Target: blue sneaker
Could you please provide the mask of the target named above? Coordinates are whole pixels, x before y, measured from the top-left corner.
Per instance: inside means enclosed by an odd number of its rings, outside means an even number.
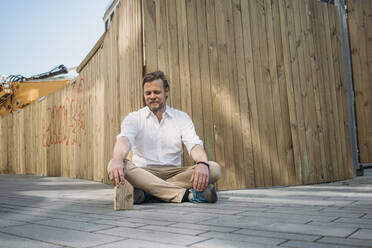
[[[204,191],[198,192],[194,189],[190,189],[191,194],[192,192],[192,197],[190,200],[190,202],[195,203],[215,203],[218,199],[217,194],[215,188],[213,184],[209,184],[208,186]]]

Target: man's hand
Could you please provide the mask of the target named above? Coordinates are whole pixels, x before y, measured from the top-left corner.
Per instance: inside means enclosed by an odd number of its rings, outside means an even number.
[[[193,182],[193,188],[197,191],[202,191],[208,186],[209,182],[209,170],[207,166],[202,164],[198,164],[195,168],[191,177],[190,182]]]
[[[119,183],[124,184],[124,169],[123,162],[120,160],[112,160],[108,169],[108,172],[110,180],[114,183],[115,187],[119,185]]]

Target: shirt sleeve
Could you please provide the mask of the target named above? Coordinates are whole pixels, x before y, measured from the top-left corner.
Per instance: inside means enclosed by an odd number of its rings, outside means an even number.
[[[184,143],[187,148],[189,155],[192,149],[195,145],[199,145],[203,146],[203,142],[202,141],[196,133],[194,125],[190,117],[185,113],[183,119],[183,123],[181,133],[182,142]]]
[[[137,135],[139,129],[138,124],[138,119],[135,113],[131,113],[126,117],[123,119],[121,126],[121,131],[116,137],[116,139],[120,139],[119,138],[124,136],[127,137],[130,143],[130,145],[131,149],[134,145],[135,139]]]

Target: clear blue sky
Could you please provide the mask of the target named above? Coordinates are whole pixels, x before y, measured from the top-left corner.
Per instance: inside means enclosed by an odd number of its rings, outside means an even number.
[[[78,66],[104,32],[104,24],[102,18],[106,8],[111,0],[0,0],[0,74],[6,75],[21,74],[25,76],[29,76],[48,71],[58,65],[63,64],[69,68]]]

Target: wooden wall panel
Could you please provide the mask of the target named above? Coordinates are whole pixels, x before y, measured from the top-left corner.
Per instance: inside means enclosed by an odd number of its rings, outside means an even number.
[[[104,39],[100,39],[90,56],[89,61],[84,60],[84,65],[76,81],[47,96],[43,101],[34,103],[24,108],[20,111],[6,116],[0,119],[0,151],[2,155],[0,162],[0,173],[19,174],[32,174],[37,175],[75,177],[104,182],[109,182],[106,171],[106,167],[111,157],[116,135],[119,133],[122,118],[131,111],[140,107],[142,103],[142,96],[140,83],[142,75],[142,32],[141,1],[131,0],[119,5],[113,21],[107,33],[103,35]]]
[[[355,108],[357,126],[359,154],[361,163],[372,163],[372,85],[371,81],[372,75],[372,33],[371,29],[372,21],[372,3],[368,0],[347,0],[348,12],[348,21],[350,42],[351,58],[355,96]]]
[[[341,64],[343,60],[337,6],[310,0],[299,1],[291,0],[272,1],[268,0],[249,1],[233,0],[214,0],[198,1],[194,0],[162,1],[144,0],[144,35],[146,55],[146,71],[160,69],[166,72],[171,80],[171,106],[181,109],[193,117],[198,134],[203,138],[209,157],[216,160],[222,167],[222,179],[217,183],[218,189],[228,189],[283,185],[316,183],[350,178],[351,157],[347,132],[348,128],[344,86],[345,74]],[[168,29],[168,36],[158,35]],[[185,160],[185,165],[190,165],[190,160]],[[154,40],[154,32],[158,34]]]

